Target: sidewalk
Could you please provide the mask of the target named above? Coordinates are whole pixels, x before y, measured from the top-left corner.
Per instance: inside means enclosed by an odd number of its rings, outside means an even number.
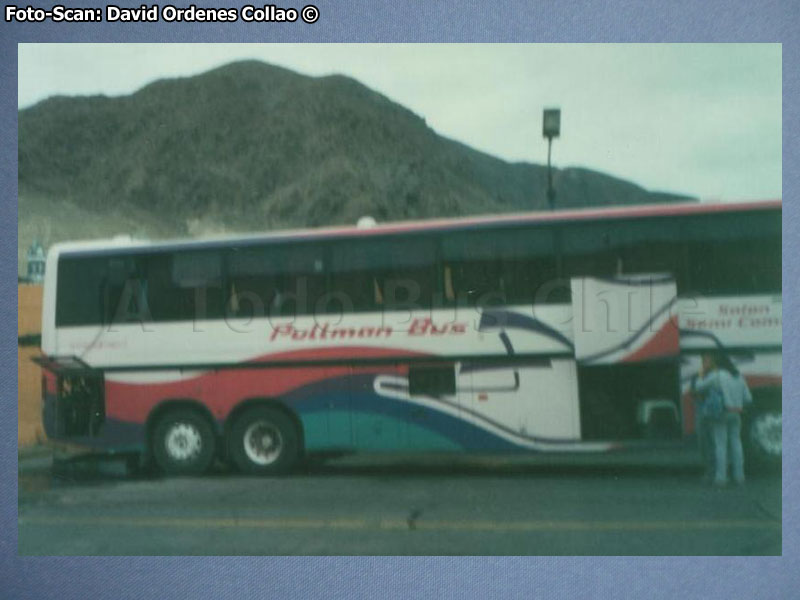
[[[45,444],[37,444],[18,448],[18,473],[46,470],[49,470],[52,466],[55,449]]]
[[[66,462],[79,457],[113,458],[113,455],[93,454],[89,451],[80,448],[58,447],[46,443],[30,445],[18,448],[18,473],[50,469],[55,461]]]
[[[326,464],[368,471],[387,468],[423,472],[427,470],[439,471],[453,469],[495,469],[499,472],[532,469],[556,470],[560,468],[588,470],[594,470],[600,473],[618,469],[694,470],[700,467],[699,457],[693,449],[685,447],[639,449],[627,452],[593,453],[521,453],[517,454],[445,453],[359,453],[326,460]],[[67,463],[72,463],[71,468],[92,468],[104,471],[110,469],[117,472],[122,456],[110,454],[97,454],[78,449],[63,448],[46,445],[35,445],[18,449],[18,473],[23,474],[52,469],[54,462],[61,463],[61,467],[66,467]],[[84,456],[87,461],[71,461]]]
[[[97,453],[77,448],[66,448],[51,446],[45,444],[22,448],[18,449],[18,476],[20,480],[39,477],[43,475],[68,480],[89,480],[97,478],[117,478],[129,476],[130,471],[124,455]]]

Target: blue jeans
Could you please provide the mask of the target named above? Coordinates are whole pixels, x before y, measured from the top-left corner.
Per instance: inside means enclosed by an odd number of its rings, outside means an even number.
[[[722,485],[728,482],[728,462],[730,459],[731,474],[735,483],[744,483],[744,459],[741,438],[741,417],[739,413],[726,411],[721,419],[713,422],[712,429],[714,444],[715,468],[714,483]]]

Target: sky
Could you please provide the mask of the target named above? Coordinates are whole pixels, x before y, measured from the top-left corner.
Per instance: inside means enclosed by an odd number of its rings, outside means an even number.
[[[346,74],[420,115],[438,133],[505,160],[547,164],[547,143],[541,134],[543,108],[561,108],[561,136],[552,143],[554,167],[585,167],[626,179],[652,190],[687,194],[711,202],[781,198],[782,194],[782,80],[780,44],[197,44],[20,44],[18,56],[18,107],[25,108],[52,95],[126,95],[159,78],[191,76],[236,60],[257,59],[312,76]]]

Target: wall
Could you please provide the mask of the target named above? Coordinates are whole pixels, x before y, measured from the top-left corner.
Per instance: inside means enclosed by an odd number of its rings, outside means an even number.
[[[38,346],[18,346],[18,446],[29,446],[44,441],[45,437],[41,420],[41,371],[38,365],[32,362],[31,358],[40,354]],[[40,334],[41,329],[42,285],[18,284],[18,335]]]

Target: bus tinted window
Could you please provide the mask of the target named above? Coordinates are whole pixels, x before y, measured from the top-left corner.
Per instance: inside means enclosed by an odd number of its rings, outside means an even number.
[[[250,317],[313,314],[319,302],[323,302],[326,291],[326,264],[323,246],[316,244],[276,244],[267,246],[232,248],[228,258],[228,271],[230,291],[229,315]]]
[[[68,326],[163,321],[181,321],[220,318],[224,315],[223,272],[219,254],[215,252],[201,251],[134,255],[130,254],[92,257],[65,257],[60,259],[57,295],[57,325]]]
[[[690,292],[711,295],[781,293],[781,218],[778,212],[764,212],[766,213],[709,215],[686,221],[688,262],[688,288]]]
[[[688,268],[688,253],[686,244],[682,242],[670,242],[654,241],[649,243],[643,242],[622,247],[619,254],[621,270],[622,274],[670,274],[675,278],[678,294],[689,289]]]
[[[446,235],[441,242],[445,273],[445,295],[447,299],[461,305],[474,306],[488,306],[506,303],[515,304],[538,302],[543,303],[564,301],[563,293],[556,293],[565,288],[557,282],[557,264],[552,230],[539,229],[515,229],[511,230],[478,231]]]
[[[269,308],[275,303],[279,285],[278,281],[279,269],[272,256],[262,247],[231,248],[228,257],[229,297],[227,309],[229,315],[236,317],[266,315]]]
[[[690,292],[708,295],[722,295],[780,293],[782,288],[781,275],[781,251],[780,238],[755,238],[738,241],[706,241],[692,243],[689,247],[689,264]]]
[[[68,326],[145,321],[179,321],[237,316],[296,315],[439,306],[438,293],[447,303],[465,306],[569,302],[569,278],[598,277],[650,273],[670,273],[676,278],[679,294],[698,293],[713,295],[779,293],[781,289],[781,216],[779,211],[755,212],[656,217],[548,223],[527,226],[479,228],[436,234],[421,233],[320,241],[283,239],[251,246],[230,245],[224,250],[109,250],[108,254],[61,255],[58,268],[56,324]]]
[[[635,274],[670,274],[676,279],[679,291],[684,289],[686,280],[686,249],[683,228],[677,219],[601,221],[593,223],[565,226],[563,239],[564,271],[566,277],[599,277],[604,278]]]
[[[781,235],[781,213],[765,212],[760,213],[705,215],[683,220],[682,225],[685,239],[689,241],[729,242],[760,238],[774,237],[779,239]]]
[[[360,240],[335,243],[332,248],[331,295],[342,303],[344,310],[363,311],[431,306],[437,286],[435,265],[436,247],[432,239],[425,238],[407,238],[402,239]]]
[[[108,258],[106,274],[104,284],[103,323],[146,322],[152,320],[147,299],[148,289],[141,260],[137,256],[125,255],[123,256],[113,256]]]
[[[674,218],[604,221],[565,226],[563,239],[564,273],[566,277],[598,277],[605,278],[636,274],[669,274],[675,278],[679,292],[687,288],[687,257],[685,237],[685,224]]]
[[[151,319],[155,321],[175,321],[198,320],[221,318],[224,312],[223,274],[220,254],[215,251],[186,251],[174,253],[162,253],[139,258],[143,264],[143,280],[142,284],[147,302],[146,307],[142,312],[142,320]],[[128,282],[136,287],[135,279]]]
[[[56,326],[74,326],[98,324],[103,322],[105,281],[107,268],[107,257],[61,257],[58,264],[56,303]]]
[[[612,277],[616,275],[647,273],[669,273],[675,277],[679,293],[698,293],[716,295],[743,293],[774,293],[780,291],[780,215],[771,213],[738,215],[734,213],[686,218],[666,218],[601,222],[565,226],[563,240],[564,272],[567,277]]]

